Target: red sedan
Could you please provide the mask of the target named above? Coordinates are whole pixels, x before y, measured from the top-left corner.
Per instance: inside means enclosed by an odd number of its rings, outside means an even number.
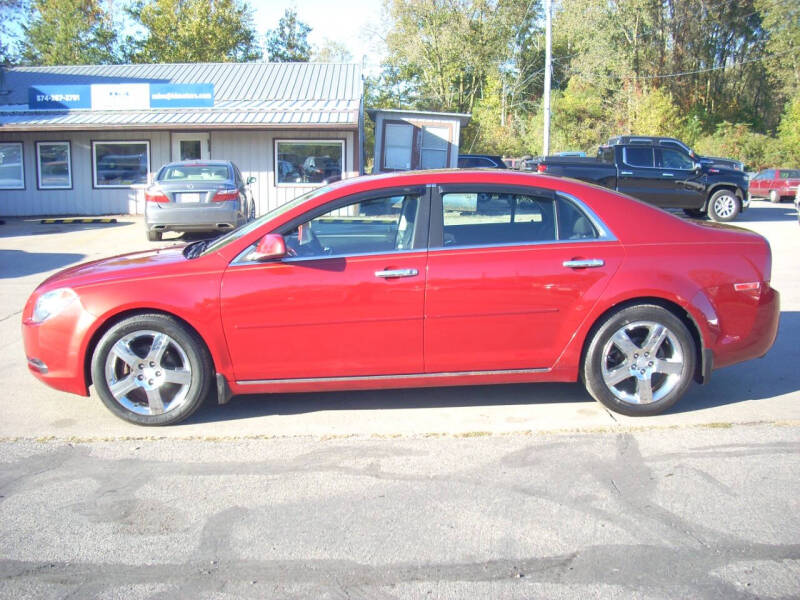
[[[784,199],[790,199],[794,198],[796,191],[800,186],[800,169],[766,169],[761,171],[752,178],[749,183],[749,193],[751,198],[768,198],[771,202],[776,203],[780,202]]]
[[[56,389],[87,396],[90,383],[112,413],[143,426],[176,423],[191,415],[208,395],[223,403],[235,394],[582,380],[591,395],[615,411],[631,415],[653,415],[673,406],[693,381],[705,382],[713,369],[766,354],[777,336],[779,296],[770,286],[771,254],[767,241],[755,233],[726,226],[688,221],[607,189],[560,178],[514,172],[451,170],[358,178],[321,187],[220,238],[102,260],[67,269],[49,278],[32,294],[23,311],[24,344],[31,372]]]

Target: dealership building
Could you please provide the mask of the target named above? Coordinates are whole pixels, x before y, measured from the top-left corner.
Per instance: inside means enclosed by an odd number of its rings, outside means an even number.
[[[279,63],[228,63],[38,67],[18,67],[2,70],[0,80],[0,216],[125,214],[143,212],[144,188],[161,166],[177,159],[229,159],[239,167],[244,178],[255,177],[251,188],[259,215],[332,178],[357,176],[363,169],[363,83],[359,64]],[[308,165],[326,164],[325,175]]]

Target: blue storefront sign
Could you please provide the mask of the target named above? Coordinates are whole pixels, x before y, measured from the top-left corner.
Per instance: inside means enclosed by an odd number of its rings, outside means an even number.
[[[214,107],[214,85],[209,83],[187,84],[120,83],[116,84],[71,85],[43,85],[29,88],[28,103],[30,110],[60,110],[83,109],[106,110],[137,110],[142,109]]]
[[[181,108],[214,107],[214,84],[150,84],[150,108]]]
[[[86,109],[91,108],[91,87],[88,85],[73,85],[69,86],[63,85],[43,85],[29,88],[29,100],[28,104],[30,109]]]

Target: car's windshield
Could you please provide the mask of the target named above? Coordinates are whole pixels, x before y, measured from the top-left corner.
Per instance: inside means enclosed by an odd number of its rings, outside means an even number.
[[[299,196],[289,202],[279,206],[255,220],[241,226],[220,237],[215,239],[209,243],[202,254],[205,254],[216,251],[239,239],[258,228],[264,223],[279,216],[292,209],[304,202],[327,192],[332,188],[329,186],[322,186]]]
[[[157,177],[157,181],[223,181],[231,179],[227,165],[207,165],[199,164],[197,165],[178,165],[168,166],[161,170]]]

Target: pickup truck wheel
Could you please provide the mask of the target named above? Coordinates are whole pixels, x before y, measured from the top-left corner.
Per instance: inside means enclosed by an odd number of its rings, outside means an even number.
[[[728,222],[734,220],[741,210],[739,198],[730,190],[724,189],[716,192],[711,196],[708,206],[708,213],[712,220],[719,222]]]
[[[780,203],[781,199],[781,198],[777,190],[771,190],[769,193],[769,199],[771,203]]]
[[[595,332],[589,343],[582,366],[581,377],[588,392],[597,400],[613,411],[630,416],[643,416],[661,413],[676,403],[689,387],[695,370],[696,358],[695,344],[689,331],[681,320],[663,307],[647,304],[641,304],[628,307],[608,317]]]

